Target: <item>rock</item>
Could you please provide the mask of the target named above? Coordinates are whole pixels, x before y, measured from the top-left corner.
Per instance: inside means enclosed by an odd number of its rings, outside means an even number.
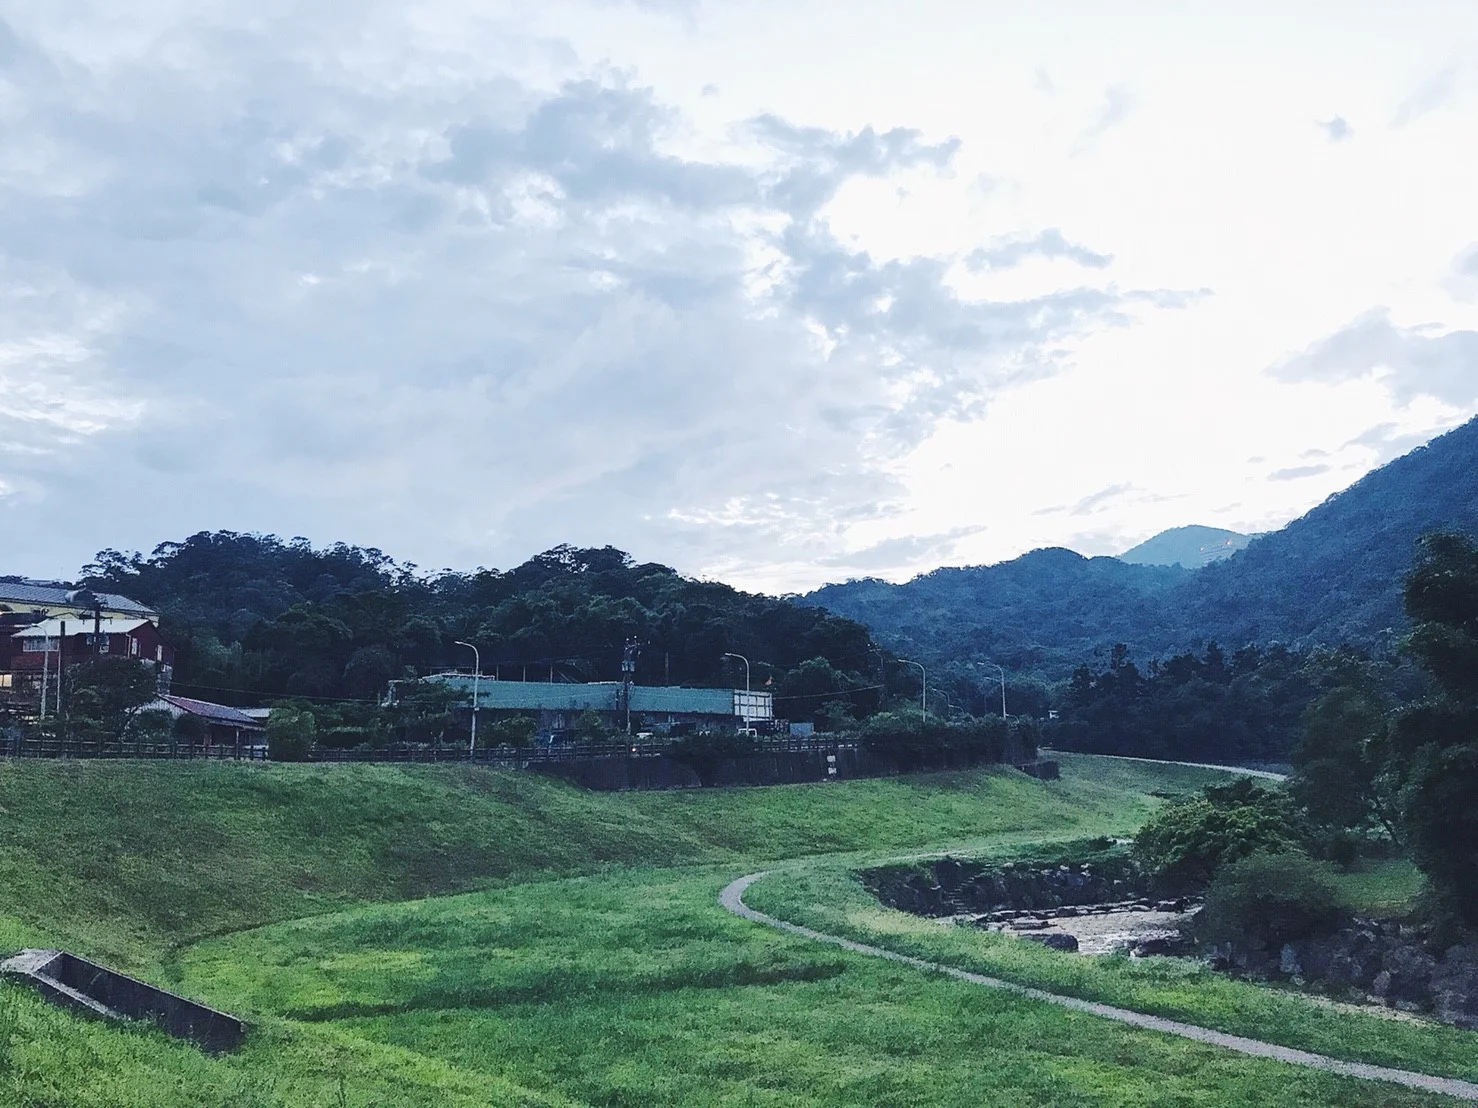
[[[1299,976],[1303,973],[1296,949],[1290,944],[1284,944],[1280,951],[1279,972],[1287,976]]]
[[[1023,935],[1018,937],[1031,941],[1037,942],[1052,949],[1065,952],[1076,952],[1079,948],[1079,943],[1076,937],[1062,932],[1049,932],[1043,933]]]
[[[1040,930],[1050,926],[1046,920],[1039,918],[1019,918],[1008,924],[1014,930]]]
[[[1185,897],[1171,900],[1163,900],[1156,903],[1155,910],[1163,912],[1181,912],[1185,910],[1187,903]]]
[[[1383,970],[1376,974],[1370,987],[1370,992],[1375,996],[1381,999],[1386,999],[1390,992],[1392,983],[1392,975],[1389,971]]]
[[[1146,939],[1138,942],[1130,950],[1131,957],[1168,956],[1188,955],[1194,951],[1194,942],[1183,936],[1175,935]]]

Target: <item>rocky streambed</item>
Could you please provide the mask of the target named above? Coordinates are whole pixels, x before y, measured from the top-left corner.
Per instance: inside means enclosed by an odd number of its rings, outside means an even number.
[[[863,884],[885,905],[955,925],[980,927],[1078,954],[1196,955],[1212,968],[1236,976],[1291,984],[1339,1001],[1379,1005],[1402,1012],[1432,1017],[1465,1028],[1478,1029],[1478,945],[1441,944],[1431,928],[1405,921],[1345,917],[1333,932],[1268,948],[1227,945],[1212,949],[1200,948],[1193,937],[1198,901],[1155,897],[1151,880],[1122,852],[1095,841],[1083,861],[1030,860],[1000,864],[950,858],[862,871]]]

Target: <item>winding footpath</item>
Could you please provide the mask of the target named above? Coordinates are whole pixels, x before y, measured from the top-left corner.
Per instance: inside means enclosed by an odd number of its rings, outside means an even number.
[[[738,878],[721,891],[719,901],[725,909],[743,918],[814,941],[830,944],[856,953],[876,957],[1030,999],[1086,1013],[1136,1027],[1215,1045],[1254,1057],[1267,1058],[1351,1077],[1388,1082],[1470,1101],[1478,1102],[1478,1083],[1367,1064],[1346,1061],[1082,999],[1043,991],[818,931],[769,916],[748,907],[742,898],[745,891],[769,871],[762,871]]]

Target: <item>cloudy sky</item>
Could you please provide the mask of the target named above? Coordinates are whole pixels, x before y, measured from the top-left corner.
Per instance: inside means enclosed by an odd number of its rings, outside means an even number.
[[[507,566],[556,543],[613,544],[688,572],[777,592],[865,574],[901,578],[941,564],[994,562],[1046,544],[1108,554],[1183,522],[1259,531],[1281,525],[1370,469],[1478,412],[1478,5],[1462,2],[1053,5],[959,3],[348,0],[5,0],[0,23],[0,530],[8,539],[0,572],[68,575],[102,546],[140,549],[210,527],[371,544],[426,567]]]

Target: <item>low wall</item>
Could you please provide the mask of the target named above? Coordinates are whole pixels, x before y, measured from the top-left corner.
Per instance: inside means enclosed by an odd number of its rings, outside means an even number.
[[[80,1012],[106,1019],[135,1019],[151,1021],[173,1036],[189,1040],[211,1052],[232,1050],[240,1044],[247,1026],[237,1018],[107,968],[76,955],[56,950],[27,950],[0,964],[0,974],[31,984],[51,1000]]]
[[[723,759],[714,767],[713,786],[749,786],[803,783],[895,775],[899,772],[894,763],[854,748],[843,748],[830,751],[785,751],[760,753],[740,758]],[[649,789],[698,788],[703,784],[693,767],[666,754],[602,757],[560,762],[529,763],[528,770],[560,778],[590,789],[611,791]]]

